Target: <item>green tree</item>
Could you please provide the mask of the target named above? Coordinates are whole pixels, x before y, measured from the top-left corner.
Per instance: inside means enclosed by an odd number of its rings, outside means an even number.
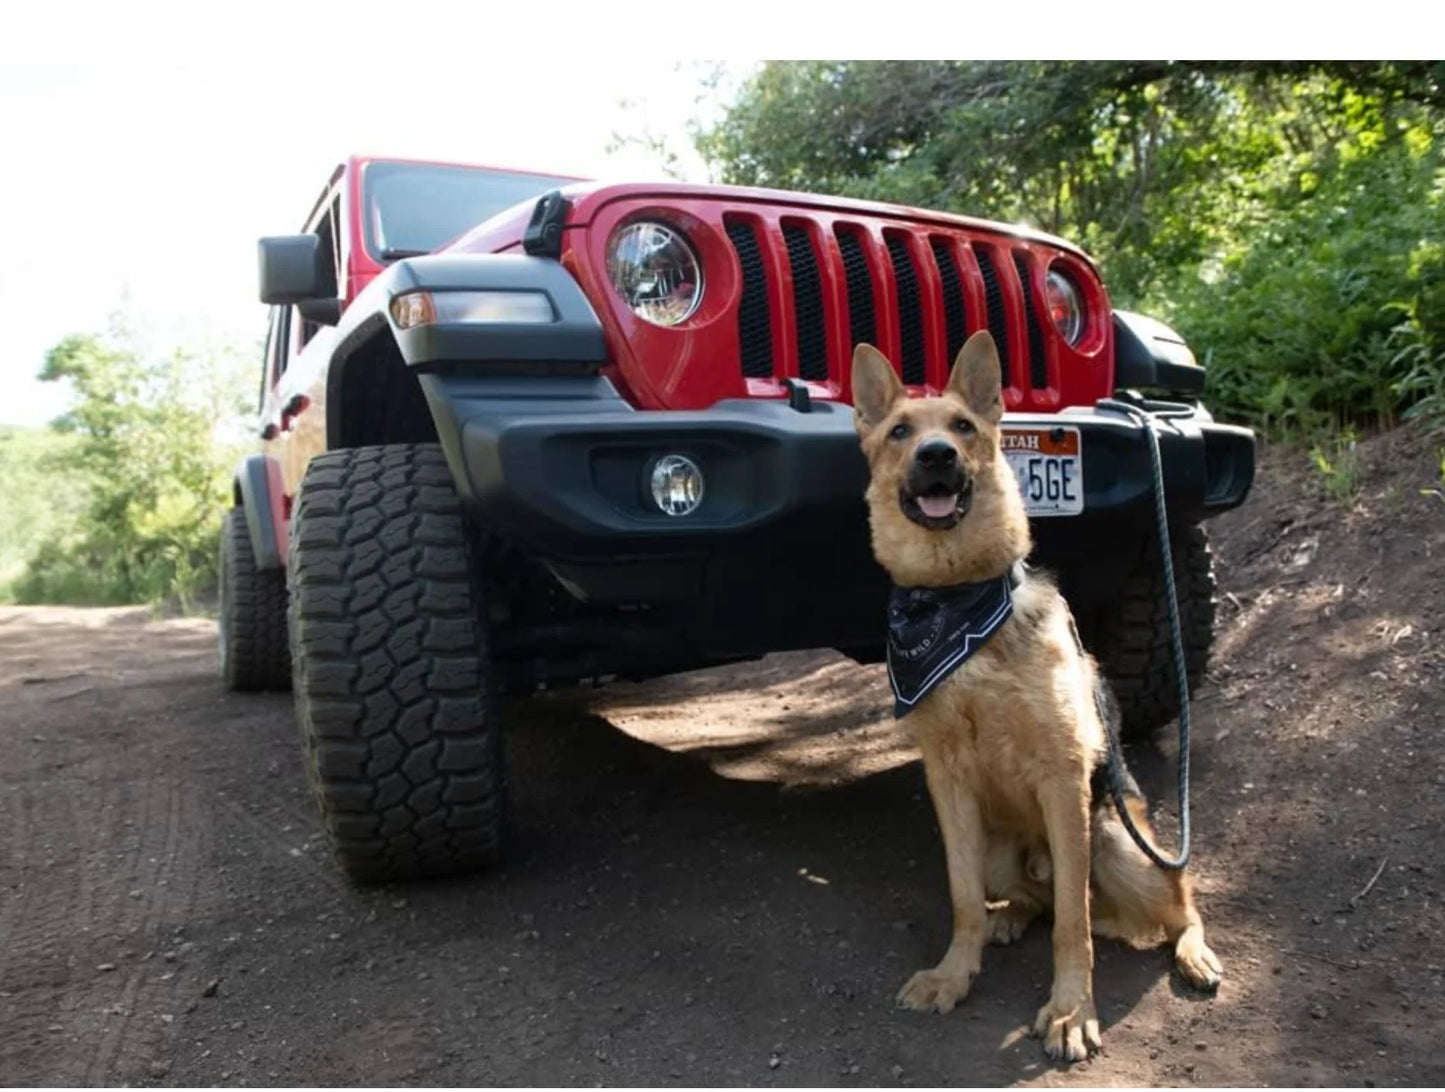
[[[14,582],[23,575],[29,562],[46,542],[53,542],[77,526],[88,499],[88,489],[83,480],[61,465],[60,457],[75,440],[45,428],[0,428],[0,602],[14,598]]]
[[[228,472],[232,455],[217,429],[244,412],[244,394],[237,355],[229,350],[179,351],[159,361],[143,358],[125,329],[117,325],[108,336],[78,335],[65,338],[49,352],[39,376],[45,381],[69,383],[74,395],[74,407],[51,427],[74,438],[58,459],[75,480],[84,482],[89,496],[81,523],[40,550],[15,588],[17,596],[34,601],[140,602],[174,595],[188,608],[196,591],[214,582],[218,519],[228,502]]]
[[[1439,391],[1445,328],[1439,306],[1445,270],[1438,241],[1445,236],[1445,183],[1438,143],[1422,130],[1416,140],[1372,141],[1372,129],[1363,129],[1328,170],[1303,171],[1280,188],[1260,212],[1250,235],[1225,251],[1207,277],[1183,268],[1159,306],[1184,331],[1207,366],[1212,399],[1271,432],[1306,435],[1358,425],[1390,426],[1403,406],[1430,409],[1429,393]]]

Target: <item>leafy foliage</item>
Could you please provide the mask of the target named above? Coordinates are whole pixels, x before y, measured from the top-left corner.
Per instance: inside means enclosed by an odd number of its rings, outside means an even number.
[[[1387,422],[1404,406],[1438,417],[1445,336],[1445,174],[1441,158],[1445,66],[1437,62],[840,62],[769,62],[751,77],[722,121],[698,136],[698,147],[725,181],[842,193],[1028,223],[1078,242],[1099,259],[1116,302],[1171,318],[1210,365],[1211,404],[1278,433]]]
[[[1316,153],[1260,199],[1254,226],[1225,252],[1213,276],[1181,276],[1174,285],[1175,299],[1160,301],[1208,363],[1211,395],[1221,405],[1271,431],[1308,434],[1353,423],[1388,427],[1401,407],[1422,405],[1432,364],[1438,380],[1445,315],[1439,305],[1442,267],[1437,242],[1445,228],[1440,147],[1430,124],[1363,112],[1354,102],[1352,124],[1345,136]]]
[[[51,426],[54,437],[46,466],[56,477],[53,489],[19,491],[28,506],[61,501],[50,510],[50,529],[30,556],[25,571],[12,585],[11,594],[22,602],[130,603],[176,597],[188,608],[199,590],[214,584],[219,516],[228,503],[228,473],[235,451],[218,436],[217,425],[237,418],[244,403],[236,355],[224,350],[201,353],[179,352],[163,360],[147,360],[136,350],[125,330],[117,327],[108,337],[78,335],[66,338],[50,351],[40,374],[43,380],[69,383],[75,394],[74,408]]]
[[[85,483],[60,465],[75,439],[48,429],[0,428],[0,602],[13,597],[12,585],[25,571],[28,563],[47,542],[52,542],[77,525],[89,498]]]
[[[1357,493],[1360,485],[1360,471],[1358,450],[1358,438],[1352,430],[1346,429],[1342,434],[1320,440],[1311,447],[1309,454],[1311,461],[1319,473],[1326,493],[1333,499],[1340,502],[1348,501]]]

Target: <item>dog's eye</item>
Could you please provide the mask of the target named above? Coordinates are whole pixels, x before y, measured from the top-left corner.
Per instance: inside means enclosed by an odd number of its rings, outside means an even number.
[[[896,441],[900,441],[908,438],[912,432],[911,426],[906,423],[899,423],[890,430],[889,438]]]
[[[966,418],[961,418],[955,420],[954,427],[957,432],[963,435],[970,435],[976,431],[973,423]]]

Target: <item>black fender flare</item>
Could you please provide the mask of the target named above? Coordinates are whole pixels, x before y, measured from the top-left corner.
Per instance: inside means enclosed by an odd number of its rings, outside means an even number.
[[[384,270],[352,301],[338,324],[327,373],[328,408],[336,408],[345,372],[354,357],[383,345],[398,356],[406,367],[422,372],[473,368],[480,374],[541,372],[547,374],[593,375],[609,358],[603,325],[580,285],[559,261],[519,254],[444,253],[396,260]],[[551,322],[440,323],[406,329],[398,326],[390,306],[396,297],[418,291],[445,293],[449,291],[519,292],[545,297],[553,313]],[[328,414],[328,447],[340,446],[341,421]]]
[[[1206,374],[1182,336],[1163,323],[1149,317],[1116,309],[1113,313],[1113,327],[1115,346],[1115,390],[1137,388],[1163,390],[1178,394],[1197,395],[1204,390]]]
[[[258,570],[284,569],[287,559],[287,525],[284,488],[279,462],[274,458],[258,452],[243,459],[235,472],[233,487],[233,500],[244,509],[254,559]]]

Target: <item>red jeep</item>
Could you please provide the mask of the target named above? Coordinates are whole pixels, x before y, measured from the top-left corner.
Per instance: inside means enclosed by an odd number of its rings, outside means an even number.
[[[338,861],[353,877],[371,879],[472,868],[496,859],[504,802],[497,692],[673,673],[789,649],[832,647],[865,662],[882,658],[886,578],[870,554],[863,500],[866,472],[850,416],[849,363],[857,342],[879,345],[915,391],[939,391],[966,336],[987,327],[1001,350],[1008,450],[1033,517],[1038,560],[1057,571],[1087,641],[1114,681],[1130,731],[1152,730],[1177,712],[1146,438],[1138,423],[1094,404],[1110,396],[1160,411],[1138,391],[1197,396],[1204,376],[1179,336],[1155,321],[1113,310],[1095,265],[1071,243],[1017,227],[920,210],[797,193],[680,184],[606,185],[475,167],[356,157],[339,166],[300,234],[260,240],[261,300],[273,306],[261,393],[262,451],[242,462],[223,535],[220,633],[224,679],[236,690],[293,688],[309,772]],[[1214,582],[1202,520],[1242,502],[1253,478],[1254,439],[1248,430],[1215,423],[1202,406],[1174,406],[1158,425],[1190,680],[1202,675],[1212,637]]]

